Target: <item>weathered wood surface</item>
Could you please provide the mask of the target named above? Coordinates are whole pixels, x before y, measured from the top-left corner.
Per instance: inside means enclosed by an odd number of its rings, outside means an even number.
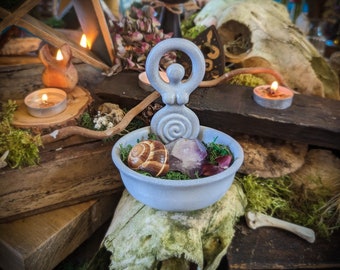
[[[274,110],[261,107],[252,100],[252,89],[248,87],[225,85],[210,88],[200,88],[191,93],[189,107],[196,112],[200,120],[201,124],[216,128],[229,133],[233,132],[279,138],[290,141],[295,141],[335,149],[340,149],[340,101],[313,96],[295,95],[292,106],[285,110]],[[96,95],[93,97],[106,101],[111,101],[128,108],[134,106],[150,93],[138,87],[138,72],[124,72],[112,77],[104,77],[100,72],[85,64],[76,64],[79,74],[79,85],[84,86]],[[22,66],[0,67],[0,101],[15,97],[23,98],[30,92],[42,87],[41,79],[42,65],[26,65]]]
[[[41,161],[39,165],[14,170],[9,168],[0,171],[0,222],[5,222],[44,212],[66,206],[71,205],[118,192],[122,189],[123,185],[118,171],[114,165],[111,158],[112,142],[95,141],[63,148],[63,144],[59,144],[60,149],[53,151],[46,151],[41,153]]]
[[[104,13],[102,9],[100,1],[96,0],[86,1],[73,0],[72,2],[80,24],[83,31],[86,35],[91,51],[95,53],[101,60],[109,66],[112,66],[114,62],[114,48],[110,32],[109,31]]]
[[[0,67],[2,66],[21,65],[36,64],[40,64],[41,62],[39,58],[35,56],[0,56]]]
[[[23,100],[17,100],[18,107],[14,114],[12,124],[19,128],[33,128],[37,131],[48,128],[54,128],[54,129],[72,124],[73,125],[77,125],[77,121],[82,113],[86,110],[93,100],[90,93],[85,89],[77,86],[69,93],[67,93],[67,106],[65,110],[59,114],[50,117],[42,118],[38,118],[30,115],[27,110],[26,106]]]
[[[227,261],[224,261],[221,265],[220,269],[240,270],[257,269],[340,269],[340,230],[336,231],[329,240],[324,238],[316,237],[315,243],[311,244],[293,234],[286,231],[274,228],[260,228],[253,230],[246,226],[244,219],[241,219],[230,247],[227,254]]]
[[[252,97],[252,88],[242,86],[228,85],[223,84],[210,88],[198,88],[191,94],[188,106],[195,111],[200,120],[201,124],[221,130],[228,133],[233,132],[277,138],[290,141],[294,141],[334,149],[340,149],[340,101],[315,96],[299,95],[295,95],[292,106],[284,110],[276,110],[264,108],[256,104]],[[108,77],[96,86],[94,92],[97,96],[107,101],[118,103],[121,107],[128,106],[133,106],[150,93],[138,87],[138,74],[131,72],[124,72],[112,77]]]
[[[118,193],[117,196],[105,196],[98,200],[94,200],[44,213],[16,221],[0,224],[0,268],[3,270],[33,270],[42,269],[47,270],[52,269],[62,261],[97,230],[106,221],[112,217],[115,207],[119,198]]]

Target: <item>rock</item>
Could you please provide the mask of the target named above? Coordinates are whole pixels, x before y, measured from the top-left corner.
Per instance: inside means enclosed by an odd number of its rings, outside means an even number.
[[[244,162],[239,171],[240,173],[249,174],[256,176],[265,178],[280,177],[296,171],[304,164],[308,146],[303,144],[291,143],[278,139],[272,139],[263,137],[243,135],[235,137],[243,148],[244,152]]]
[[[333,195],[340,194],[340,158],[335,155],[332,151],[328,150],[320,149],[311,149],[307,154],[305,164],[298,170],[290,175],[293,181],[296,186],[302,186],[310,190],[316,191],[321,190],[322,187],[325,187],[331,191]]]

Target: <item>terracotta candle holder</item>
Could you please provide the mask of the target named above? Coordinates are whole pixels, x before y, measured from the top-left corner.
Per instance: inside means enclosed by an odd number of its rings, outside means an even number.
[[[266,108],[277,109],[285,109],[291,106],[294,94],[293,91],[285,87],[281,86],[280,87],[276,81],[275,81],[270,85],[262,85],[254,88],[253,93],[253,97],[255,102],[259,105]]]
[[[67,96],[66,92],[60,89],[54,88],[43,88],[45,89],[40,89],[33,92],[26,96],[24,102],[30,115],[37,117],[50,117],[58,114],[62,112],[66,109],[67,103]]]
[[[41,60],[45,67],[43,72],[42,77],[43,84],[47,87],[59,88],[64,90],[67,92],[71,92],[77,84],[78,80],[78,73],[71,61],[72,57],[72,53],[70,48],[66,43],[61,47],[58,56],[52,56],[49,48],[47,43],[41,49],[39,52],[39,56]]]
[[[154,91],[155,89],[151,86],[150,82],[147,77],[146,72],[143,72],[139,74],[138,79],[138,85],[143,89],[147,91]],[[162,79],[164,81],[168,83],[169,81],[168,76],[167,78],[166,72],[162,71],[159,71],[160,76]]]

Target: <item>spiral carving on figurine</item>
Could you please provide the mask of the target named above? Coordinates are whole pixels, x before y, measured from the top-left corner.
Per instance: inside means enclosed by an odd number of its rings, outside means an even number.
[[[180,138],[195,138],[198,136],[200,127],[199,120],[195,113],[185,106],[188,103],[190,94],[198,87],[203,78],[205,70],[205,64],[203,55],[196,45],[189,41],[182,39],[173,38],[170,40],[166,40],[156,45],[149,53],[146,63],[146,73],[152,87],[160,93],[163,101],[166,105],[153,116],[150,124],[152,132],[158,135],[165,144]],[[166,70],[169,82],[164,81],[159,74],[159,65],[155,64],[160,62],[161,57],[167,52],[176,49],[182,51],[188,55],[192,62],[192,74],[187,80],[183,80],[185,71],[182,65],[175,63],[170,65]]]
[[[180,114],[176,113],[172,113],[166,115],[162,117],[158,123],[158,130],[161,137],[162,141],[169,142],[176,140],[178,138],[187,138],[191,137],[193,130],[192,122],[186,117]]]

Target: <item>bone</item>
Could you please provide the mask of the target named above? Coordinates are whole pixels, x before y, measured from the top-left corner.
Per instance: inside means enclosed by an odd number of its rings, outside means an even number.
[[[313,230],[302,226],[285,221],[260,213],[248,212],[245,214],[247,225],[252,229],[256,229],[260,227],[274,227],[286,230],[297,235],[310,243],[314,243],[315,241],[315,234]]]
[[[9,153],[9,150],[6,150],[0,158],[0,169],[5,167],[7,166],[7,162],[5,161]]]

